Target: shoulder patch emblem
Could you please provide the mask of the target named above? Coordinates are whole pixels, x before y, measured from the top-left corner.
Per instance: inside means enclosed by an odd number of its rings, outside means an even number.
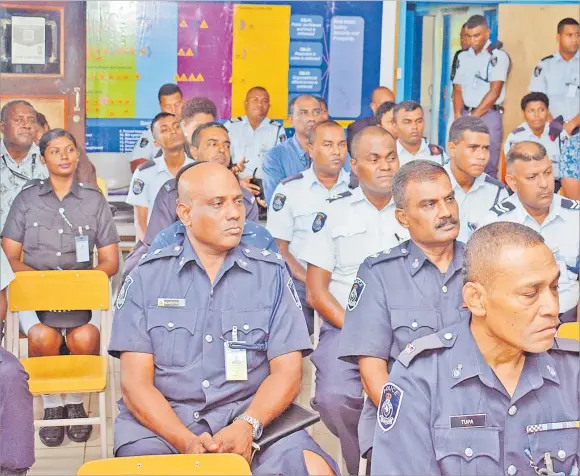
[[[287,283],[287,286],[294,301],[297,307],[301,310],[303,309],[302,306],[299,296],[295,287],[294,281],[290,277]]]
[[[534,75],[535,77],[539,77],[541,74],[543,68],[539,65],[535,67],[534,71]]]
[[[354,282],[349,295],[348,300],[347,309],[352,312],[357,306],[367,284],[361,279],[357,277]]]
[[[431,155],[434,156],[441,155],[442,153],[442,148],[439,146],[432,144],[430,144],[429,147]]]
[[[279,193],[275,195],[272,205],[273,210],[276,211],[280,211],[284,206],[287,197],[284,195],[280,193]]]
[[[287,138],[285,134],[283,134],[279,136],[280,142],[284,142]]]
[[[495,212],[498,216],[500,216],[506,213],[515,209],[515,205],[508,201],[504,201],[495,205],[495,206],[491,208],[491,211]]]
[[[490,61],[491,66],[494,67],[498,64],[497,63],[498,60],[496,56],[492,56],[492,57]]]
[[[315,233],[319,232],[324,226],[325,222],[327,218],[327,215],[321,212],[318,212],[316,216],[312,225],[312,231]]]
[[[576,200],[566,199],[568,198],[562,198],[561,200],[561,204],[562,208],[573,210],[580,210],[580,201]]]
[[[133,283],[134,281],[133,279],[129,274],[125,279],[117,297],[117,299],[115,305],[116,309],[119,310],[122,308],[126,300],[127,295],[130,287]]]
[[[143,137],[144,138],[141,138],[139,146],[141,147],[139,148],[144,148],[148,145],[149,141],[147,138]]]
[[[379,425],[384,432],[389,431],[395,424],[401,407],[404,391],[395,384],[388,382],[383,388],[378,410],[377,414],[377,418]]]
[[[332,196],[326,199],[329,204],[335,201],[352,195],[353,194],[349,191],[346,191]]]
[[[135,195],[137,195],[141,194],[144,188],[144,182],[140,179],[136,179],[133,183],[132,190]]]

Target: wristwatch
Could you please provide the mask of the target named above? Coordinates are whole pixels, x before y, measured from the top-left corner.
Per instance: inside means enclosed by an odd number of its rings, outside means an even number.
[[[250,424],[252,427],[253,440],[258,440],[262,436],[263,430],[263,426],[260,421],[250,416],[245,414],[241,414],[233,420],[242,420]]]

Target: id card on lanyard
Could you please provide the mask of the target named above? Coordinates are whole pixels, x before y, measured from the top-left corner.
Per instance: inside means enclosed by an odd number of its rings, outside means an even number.
[[[82,227],[79,225],[78,230],[79,235],[74,237],[75,241],[76,261],[79,263],[90,262],[90,257],[89,240],[87,235],[83,235]],[[72,231],[74,228],[72,222],[68,218],[65,213],[65,208],[59,208],[59,213],[67,225]]]

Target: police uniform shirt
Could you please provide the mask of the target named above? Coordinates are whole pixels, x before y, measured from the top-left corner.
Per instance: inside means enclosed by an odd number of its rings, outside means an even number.
[[[458,183],[451,170],[451,164],[446,164],[445,168],[449,176],[459,208],[460,220],[460,232],[457,239],[466,243],[471,233],[478,228],[481,221],[487,214],[492,207],[509,196],[506,188],[499,180],[495,179],[484,173],[475,179],[470,189],[466,193]]]
[[[346,308],[350,292],[359,267],[367,256],[395,246],[408,238],[408,233],[395,219],[395,205],[393,199],[380,211],[370,203],[360,187],[353,190],[345,192],[331,199],[327,211],[328,217],[320,231],[310,235],[298,258],[305,262],[326,270],[332,273],[329,290],[342,307]]]
[[[282,124],[265,117],[261,123],[255,131],[250,124],[246,115],[242,117],[233,118],[225,122],[224,125],[228,131],[231,143],[231,152],[232,160],[235,164],[245,157],[247,161],[245,170],[240,175],[241,177],[252,176],[256,170],[255,176],[262,179],[262,163],[267,152],[272,148],[282,142],[286,139],[285,130]]]
[[[506,156],[513,145],[523,141],[531,141],[539,143],[545,147],[552,162],[554,171],[554,175],[556,179],[560,178],[559,168],[560,154],[562,148],[569,138],[566,131],[562,130],[558,136],[553,138],[550,135],[550,124],[546,123],[543,133],[540,137],[536,136],[532,131],[527,122],[524,121],[508,135],[504,145],[504,153]]]
[[[25,184],[32,179],[42,179],[48,177],[48,170],[45,165],[40,162],[40,151],[37,145],[33,143],[25,159],[18,163],[12,159],[2,139],[0,142],[0,231],[2,230],[10,209],[14,200]]]
[[[37,270],[76,269],[92,269],[92,260],[77,263],[75,239],[79,235],[88,236],[88,250],[99,249],[119,242],[119,238],[107,200],[97,188],[74,181],[70,192],[61,201],[53,191],[50,180],[36,180],[28,183],[15,200],[6,221],[2,236],[22,244],[24,254],[23,263]]]
[[[397,142],[397,152],[399,160],[401,166],[413,160],[422,159],[431,160],[443,165],[449,162],[449,158],[443,149],[437,145],[429,144],[427,140],[423,137],[421,146],[418,152],[414,155],[404,148],[404,147],[398,139]]]
[[[515,392],[511,397],[484,358],[471,333],[469,318],[439,332],[415,341],[400,354],[387,383],[383,389],[376,421],[371,475],[492,475],[576,474],[579,455],[580,383],[578,343],[568,339],[556,339],[552,349],[538,354],[527,354]],[[554,472],[546,472],[545,453],[549,453]]]
[[[474,108],[478,106],[484,97],[490,91],[490,83],[496,81],[500,81],[504,82],[500,95],[494,105],[499,105],[504,101],[506,87],[505,83],[507,79],[510,64],[510,60],[507,54],[500,49],[495,49],[491,54],[487,49],[492,42],[488,41],[482,50],[477,56],[472,48],[460,53],[458,59],[458,65],[453,83],[461,86],[463,99],[465,107],[470,108]]]
[[[558,52],[543,59],[536,65],[532,74],[529,89],[534,92],[543,92],[548,96],[550,103],[550,111],[555,119],[562,114],[564,120],[570,120],[580,112],[580,51],[577,51],[574,57],[569,61],[565,61]]]
[[[230,250],[212,285],[191,243],[186,239],[183,243],[146,256],[125,280],[117,299],[109,352],[115,358],[125,351],[153,354],[155,365],[154,385],[168,401],[185,426],[207,422],[213,435],[226,426],[249,405],[259,387],[270,373],[269,361],[287,353],[295,352],[310,353],[311,345],[298,297],[281,255],[241,245]],[[237,328],[238,341],[245,341],[247,360],[247,381],[226,381],[224,341],[232,341],[233,327]],[[121,400],[120,413],[115,422],[115,452],[123,444],[157,435],[138,422]]]
[[[305,245],[310,234],[320,232],[327,217],[326,209],[329,205],[327,199],[334,195],[347,191],[351,175],[342,169],[335,184],[330,191],[319,181],[312,167],[303,172],[291,178],[285,180],[276,187],[273,200],[268,215],[267,228],[274,238],[289,242],[289,252],[297,259]],[[306,266],[306,262],[299,260],[304,268]]]
[[[560,195],[555,194],[547,217],[541,225],[532,217],[528,213],[518,198],[517,193],[494,206],[484,219],[482,225],[499,221],[507,221],[526,225],[541,234],[547,246],[551,249],[560,268],[559,290],[560,314],[575,307],[579,299],[578,265],[580,245],[580,237],[578,231],[580,227],[580,201],[570,200]]]
[[[155,140],[152,132],[150,127],[147,127],[142,133],[139,139],[136,143],[133,150],[129,156],[129,160],[133,161],[141,159],[151,160],[159,156],[161,149],[155,145]]]
[[[174,177],[168,169],[167,164],[163,155],[140,165],[134,172],[126,202],[134,206],[148,207],[148,221],[150,219],[155,199],[160,189],[166,182]],[[183,166],[190,164],[194,161],[186,155]]]
[[[4,290],[15,277],[15,275],[2,248],[0,248],[0,291]]]

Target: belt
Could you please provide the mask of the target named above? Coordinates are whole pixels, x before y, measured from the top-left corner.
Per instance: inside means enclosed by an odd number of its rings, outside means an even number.
[[[503,106],[499,105],[495,105],[491,106],[490,110],[493,110],[500,111],[502,114],[504,110]],[[464,106],[464,108],[463,109],[469,113],[473,112],[476,108],[477,107],[472,107]]]

